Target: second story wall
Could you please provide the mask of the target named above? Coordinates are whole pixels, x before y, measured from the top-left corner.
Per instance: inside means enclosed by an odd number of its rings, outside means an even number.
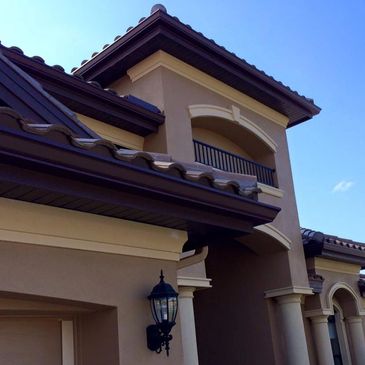
[[[128,71],[128,75],[109,86],[121,94],[132,94],[155,105],[164,112],[166,119],[158,134],[146,137],[144,146],[146,150],[171,154],[174,159],[190,162],[195,160],[193,138],[214,144],[219,148],[224,148],[233,153],[275,169],[275,188],[262,186],[264,193],[260,194],[259,200],[283,208],[272,225],[292,243],[291,252],[293,277],[298,276],[298,283],[307,284],[301,273],[305,272],[298,217],[293,185],[286,133],[288,118],[202,72],[160,51],[138,64]],[[221,114],[211,115],[194,115],[194,109],[200,106],[218,110]],[[294,268],[303,266],[302,270]]]

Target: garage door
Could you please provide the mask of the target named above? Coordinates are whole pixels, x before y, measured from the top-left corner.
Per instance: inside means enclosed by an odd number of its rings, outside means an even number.
[[[0,365],[62,365],[62,322],[56,319],[34,318],[8,318],[0,317]]]

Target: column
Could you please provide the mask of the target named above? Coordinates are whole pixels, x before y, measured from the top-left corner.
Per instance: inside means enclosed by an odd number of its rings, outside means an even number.
[[[179,309],[181,328],[182,341],[184,360],[184,365],[198,365],[198,355],[196,338],[195,323],[193,301],[193,292],[195,291],[195,287],[179,287]]]
[[[364,334],[362,321],[362,317],[358,316],[354,316],[346,318],[346,322],[348,326],[348,331],[351,339],[352,349],[351,356],[354,365],[365,365],[365,338]]]
[[[328,325],[328,316],[324,315],[318,315],[320,316],[311,317],[312,330],[314,342],[316,349],[317,357],[319,365],[334,365],[334,361],[330,339]]]
[[[303,320],[301,306],[301,294],[290,294],[276,297],[280,310],[283,335],[285,343],[286,354],[286,365],[309,365],[309,358]]]

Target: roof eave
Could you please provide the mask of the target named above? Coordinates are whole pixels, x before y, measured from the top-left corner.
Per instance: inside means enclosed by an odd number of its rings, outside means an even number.
[[[163,124],[165,118],[163,114],[154,113],[123,98],[105,90],[99,88],[91,83],[89,84],[73,76],[24,55],[20,53],[2,46],[1,50],[8,59],[42,84],[43,88],[62,102],[74,111],[116,126],[136,134],[143,136],[157,132],[159,126]]]
[[[249,233],[255,225],[264,224],[272,221],[281,209],[195,182],[190,182],[172,174],[160,173],[143,166],[146,162],[136,160],[135,164],[118,160],[111,156],[109,148],[101,143],[91,148],[83,149],[72,144],[72,138],[63,127],[51,127],[46,137],[27,130],[39,127],[23,126],[17,121],[12,122],[11,118],[0,126],[3,142],[0,147],[0,153],[2,165],[0,171],[0,196],[33,202],[32,198],[43,199],[49,194],[54,195],[50,202],[42,200],[43,204],[58,206],[61,199],[63,208],[83,211],[96,214],[115,216],[110,211],[115,212],[117,218],[130,219],[150,223],[160,219],[159,225],[169,226],[168,221],[175,221],[181,229],[189,229],[192,223],[203,230],[207,227],[214,227],[232,232]],[[81,200],[76,208],[77,200]],[[99,210],[108,212],[104,214]]]
[[[274,109],[289,117],[289,127],[294,126],[307,120],[319,113],[321,109],[308,99],[298,94],[254,67],[203,36],[162,11],[157,11],[98,54],[75,70],[75,74],[83,75],[87,79],[102,82],[105,72],[109,72],[113,65],[125,57],[130,57],[131,53],[128,49],[132,43],[136,51],[136,45],[146,46],[143,40],[149,37],[148,42],[152,45],[152,38],[157,43],[164,37],[169,37],[169,42],[176,43],[177,39],[186,41],[189,46],[191,54],[196,53],[200,50],[204,50],[199,55],[218,67],[232,77],[237,78],[237,72],[240,72],[242,77],[252,82],[252,89],[256,89],[256,93],[261,92],[267,93],[269,101],[269,95],[276,95],[278,104],[280,100],[284,100],[291,111],[286,113],[278,107]],[[196,67],[198,66],[190,55],[184,61]],[[178,51],[163,49],[179,59]],[[213,76],[219,78],[218,71],[215,76],[212,67],[206,69]],[[161,48],[168,47],[167,42],[161,42]],[[178,50],[183,44],[179,42]],[[157,50],[152,47],[151,52]],[[258,101],[265,103],[264,99]]]

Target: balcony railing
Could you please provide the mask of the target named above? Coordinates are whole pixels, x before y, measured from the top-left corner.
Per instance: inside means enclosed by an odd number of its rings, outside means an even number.
[[[257,177],[257,181],[266,185],[275,186],[274,181],[274,174],[275,170],[255,162],[246,159],[240,156],[212,146],[196,140],[193,140],[194,145],[195,159],[196,161],[213,167],[219,169],[230,172],[255,176]]]

